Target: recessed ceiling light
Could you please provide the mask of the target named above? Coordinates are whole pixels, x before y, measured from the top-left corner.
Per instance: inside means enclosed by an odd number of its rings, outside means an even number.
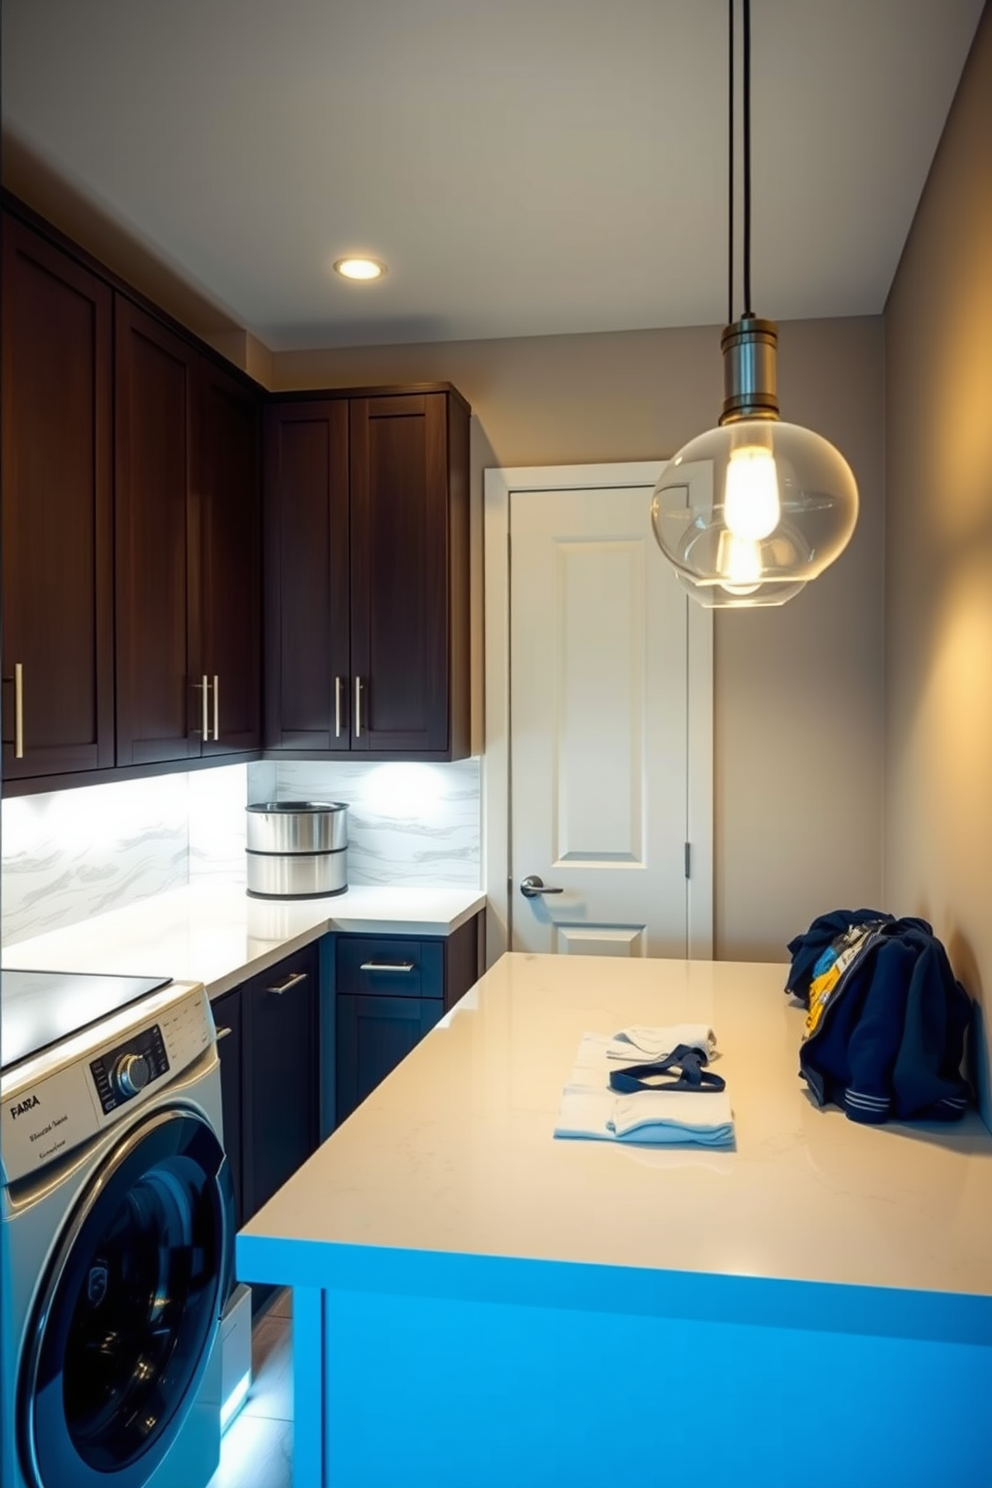
[[[335,271],[343,277],[356,281],[371,281],[382,277],[386,271],[386,265],[380,261],[366,257],[350,256],[337,260],[334,264]]]

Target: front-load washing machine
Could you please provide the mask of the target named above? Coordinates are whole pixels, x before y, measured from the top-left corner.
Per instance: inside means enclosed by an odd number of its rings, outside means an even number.
[[[2,1165],[2,1261],[0,1265],[0,1480],[5,1488],[203,1488],[218,1466],[220,1449],[220,1350],[214,1346],[233,1272],[233,1190],[222,1144],[221,1090],[213,1020],[203,985],[140,979],[3,971],[0,1092],[0,1161]]]

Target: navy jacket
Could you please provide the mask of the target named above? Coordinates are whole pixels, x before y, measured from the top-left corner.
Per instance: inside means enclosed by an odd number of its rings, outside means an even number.
[[[789,943],[794,960],[786,988],[808,1004],[807,1026],[800,1052],[800,1070],[819,1104],[840,1104],[850,1119],[863,1122],[917,1119],[953,1120],[962,1117],[972,1094],[961,1071],[966,1033],[972,1017],[972,1001],[953,975],[945,950],[926,921],[916,918],[898,919],[872,911],[836,911],[813,922],[808,932]]]

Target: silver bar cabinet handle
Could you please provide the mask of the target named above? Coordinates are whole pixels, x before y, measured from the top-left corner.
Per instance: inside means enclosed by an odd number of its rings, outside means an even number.
[[[341,734],[341,702],[342,680],[341,676],[335,676],[335,738],[340,738]]]
[[[361,678],[356,676],[355,681],[355,736],[357,740],[361,735]]]
[[[219,676],[214,673],[213,682],[213,737],[214,741],[219,741]]]
[[[291,973],[284,982],[267,988],[266,991],[276,995],[282,995],[308,979],[308,973],[305,972]]]
[[[201,678],[201,734],[204,742],[209,741],[209,718],[208,677],[204,673]]]
[[[217,1027],[215,1031],[215,1041],[219,1042],[225,1038],[229,1037],[233,1031],[232,1027],[225,1026]]]
[[[14,757],[20,760],[24,755],[23,685],[23,663],[15,663],[14,670],[14,682],[15,704]]]
[[[360,970],[374,972],[411,973],[415,968],[415,963],[410,961],[387,963],[370,961],[361,964]]]

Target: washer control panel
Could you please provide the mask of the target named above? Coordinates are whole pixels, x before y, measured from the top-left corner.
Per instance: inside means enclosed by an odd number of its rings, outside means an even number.
[[[202,983],[173,983],[0,1074],[0,1177],[6,1185],[48,1166],[152,1099],[189,1069],[213,1044],[215,1026]]]
[[[124,1102],[134,1097],[151,1081],[167,1073],[170,1067],[160,1026],[155,1024],[144,1029],[126,1042],[92,1060],[89,1065],[103,1113],[108,1114]]]

